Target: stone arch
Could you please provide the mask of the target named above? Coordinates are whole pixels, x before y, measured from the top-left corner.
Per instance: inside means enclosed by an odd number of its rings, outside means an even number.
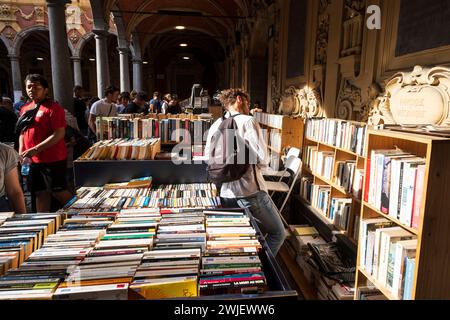
[[[94,37],[94,33],[93,32],[89,32],[84,35],[83,36],[78,43],[73,52],[73,56],[77,57],[81,57],[81,52],[82,54],[83,49],[88,42]]]
[[[23,42],[28,36],[34,32],[43,31],[49,32],[49,30],[47,26],[43,25],[36,25],[22,30],[17,34],[13,42],[11,47],[9,47],[10,52],[8,52],[12,55],[18,55],[20,52],[21,47]]]

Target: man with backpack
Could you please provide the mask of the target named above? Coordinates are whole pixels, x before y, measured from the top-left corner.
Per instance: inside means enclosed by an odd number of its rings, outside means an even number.
[[[285,230],[277,209],[273,203],[265,187],[261,169],[266,168],[269,162],[266,144],[259,126],[255,119],[249,115],[249,95],[241,89],[229,89],[221,92],[220,101],[227,111],[222,118],[218,119],[210,128],[205,149],[205,154],[208,158],[208,174],[210,181],[214,182],[220,189],[220,194],[223,206],[230,208],[248,208],[260,227],[262,232],[267,235],[266,241],[275,257],[286,238]]]

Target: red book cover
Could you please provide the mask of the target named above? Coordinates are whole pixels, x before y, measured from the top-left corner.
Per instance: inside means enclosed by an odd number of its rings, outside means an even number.
[[[370,176],[371,160],[369,156],[367,159],[366,166],[365,177],[364,196],[364,201],[367,202],[368,202],[369,192],[370,180]]]
[[[160,137],[159,134],[159,121],[155,120],[155,136],[156,138]]]
[[[419,165],[417,169],[415,185],[414,192],[413,204],[412,221],[412,227],[416,229],[420,228],[419,227],[420,217],[420,212],[422,201],[424,188],[425,174],[425,170],[426,166],[424,165]]]

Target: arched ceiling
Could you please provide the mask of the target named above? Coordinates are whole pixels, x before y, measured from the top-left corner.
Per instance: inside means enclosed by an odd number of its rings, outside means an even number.
[[[248,16],[250,0],[136,0],[132,1],[126,0],[108,0],[104,2],[105,17],[111,12],[115,14],[120,12],[121,21],[127,37],[136,32],[140,34],[140,39],[142,47],[149,43],[154,37],[172,30],[178,25],[182,25],[186,26],[186,30],[197,31],[218,39],[222,39],[222,43],[225,43],[224,39],[231,39],[234,35],[238,22]]]

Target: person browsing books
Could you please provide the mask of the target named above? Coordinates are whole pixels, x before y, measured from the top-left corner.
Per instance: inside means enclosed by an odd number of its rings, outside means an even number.
[[[144,92],[138,92],[136,96],[133,101],[129,104],[128,105],[122,113],[127,114],[143,113],[146,114],[148,110],[145,110],[146,102],[148,99],[148,95]]]
[[[237,128],[234,133],[247,145],[250,152],[256,155],[256,164],[248,166],[247,170],[239,180],[223,183],[220,188],[220,194],[223,206],[229,208],[248,208],[255,219],[259,224],[263,233],[267,234],[266,241],[273,254],[277,254],[284,241],[286,236],[284,226],[276,208],[268,194],[261,171],[262,169],[267,167],[270,160],[267,153],[267,147],[260,128],[255,119],[249,115],[249,97],[247,93],[240,89],[229,89],[221,92],[220,97],[221,102],[226,110],[225,118],[233,117]],[[213,138],[224,120],[220,117],[212,126],[209,131],[205,151],[205,156],[211,160],[210,152],[214,147],[212,144]]]

